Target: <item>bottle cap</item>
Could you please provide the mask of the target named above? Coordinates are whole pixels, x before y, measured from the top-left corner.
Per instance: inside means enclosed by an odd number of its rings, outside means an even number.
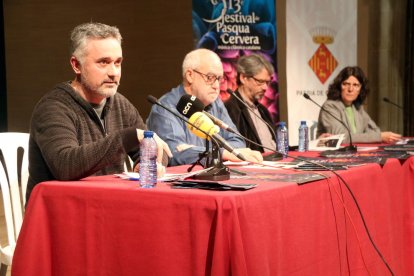
[[[303,120],[299,123],[302,125],[306,125],[306,121],[303,121]]]
[[[281,127],[286,125],[286,124],[284,121],[280,121],[279,123],[279,127],[280,125]]]
[[[144,133],[144,138],[153,138],[153,133],[154,135],[153,131],[145,130]]]

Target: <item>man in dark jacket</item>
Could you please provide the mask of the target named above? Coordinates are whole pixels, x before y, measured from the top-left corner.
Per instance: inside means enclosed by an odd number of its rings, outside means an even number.
[[[98,23],[87,23],[75,27],[71,34],[71,54],[70,63],[76,75],[74,80],[59,84],[38,102],[32,114],[29,145],[29,177],[26,196],[27,201],[35,185],[41,182],[49,180],[74,180],[93,175],[100,175],[118,173],[123,172],[123,165],[128,154],[135,162],[139,155],[139,143],[143,138],[143,132],[146,127],[137,109],[123,96],[117,92],[120,81],[122,60],[121,37],[118,28]],[[158,145],[157,168],[160,175],[164,174],[165,168],[161,163],[167,164],[169,158],[162,159],[167,155],[171,156],[171,152],[165,142],[155,135],[155,139]]]
[[[264,95],[271,81],[271,77],[274,72],[273,65],[262,56],[257,54],[252,54],[240,57],[237,63],[237,70],[238,74],[237,79],[238,88],[225,104],[231,118],[241,134],[247,138],[270,149],[276,150],[276,146],[274,134],[274,125],[270,114],[266,107],[258,102]],[[247,141],[246,145],[253,150],[257,150],[261,152],[272,151]]]

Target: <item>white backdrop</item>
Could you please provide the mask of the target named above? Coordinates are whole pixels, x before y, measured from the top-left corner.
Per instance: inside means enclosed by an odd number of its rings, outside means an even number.
[[[314,139],[315,128],[320,108],[303,97],[303,93],[307,92],[316,102],[322,105],[326,99],[326,92],[329,84],[343,67],[357,65],[357,0],[287,0],[286,5],[286,20],[287,52],[286,63],[288,113],[289,145],[298,145],[298,128],[301,120],[306,120],[308,126],[311,131],[310,137]],[[312,66],[308,63],[312,60]]]

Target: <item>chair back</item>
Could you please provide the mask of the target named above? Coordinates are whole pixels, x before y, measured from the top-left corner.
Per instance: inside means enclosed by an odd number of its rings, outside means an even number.
[[[124,172],[132,172],[133,170],[133,165],[134,163],[131,158],[127,155],[125,160],[124,163]]]
[[[29,134],[27,133],[7,132],[5,133],[0,133],[0,150],[4,159],[4,164],[0,164],[0,182],[2,193],[7,231],[8,236],[9,246],[14,246],[20,231],[24,211],[26,190],[28,177],[28,154]],[[21,159],[19,158],[19,148],[23,149],[23,154]],[[17,162],[21,161],[21,165]]]
[[[319,138],[317,136],[318,127],[317,129],[318,125],[318,122],[316,121],[312,121],[312,123],[310,127],[309,128],[310,135],[309,137],[310,139],[308,140],[312,141]]]

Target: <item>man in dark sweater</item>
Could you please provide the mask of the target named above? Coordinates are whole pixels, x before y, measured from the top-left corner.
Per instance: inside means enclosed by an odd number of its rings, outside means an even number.
[[[249,139],[270,149],[276,150],[276,146],[274,134],[274,125],[270,114],[266,107],[259,103],[271,82],[271,77],[274,72],[272,64],[259,54],[253,54],[240,57],[237,63],[237,78],[238,90],[224,103],[231,118],[241,134]],[[263,152],[272,150],[261,147],[246,140],[246,145],[253,150]]]
[[[26,196],[27,201],[35,185],[41,182],[49,180],[74,180],[93,175],[102,175],[122,172],[128,154],[134,162],[139,158],[139,143],[143,138],[143,131],[146,126],[136,108],[123,96],[117,92],[121,75],[122,52],[121,43],[122,38],[118,28],[98,23],[87,23],[75,27],[71,34],[71,54],[70,63],[76,75],[75,80],[59,84],[38,102],[32,114],[29,145],[29,177]],[[171,153],[166,143],[155,134],[155,139],[158,146],[157,166],[159,175],[163,175],[168,159],[166,155],[171,157]]]

